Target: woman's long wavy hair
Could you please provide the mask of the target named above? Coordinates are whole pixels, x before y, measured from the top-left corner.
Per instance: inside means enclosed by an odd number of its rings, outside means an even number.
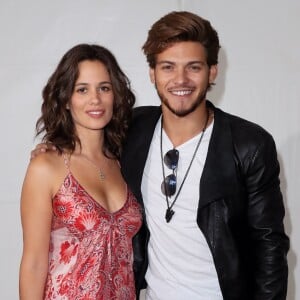
[[[131,117],[133,107],[135,103],[135,96],[132,91],[130,86],[130,82],[128,78],[121,69],[114,55],[107,49],[99,45],[79,44],[69,50],[62,58],[53,74],[52,74],[42,92],[43,100],[41,111],[41,115],[36,124],[36,134],[37,136],[44,132],[43,142],[50,142],[54,144],[60,153],[66,150],[72,153],[75,149],[76,143],[80,144],[70,112],[66,107],[70,100],[74,90],[75,83],[79,75],[79,63],[86,60],[97,61],[103,63],[106,67],[111,79],[114,96],[113,109],[113,115],[111,120],[104,129],[104,145],[102,150],[107,157],[120,159],[122,145],[124,141]]]

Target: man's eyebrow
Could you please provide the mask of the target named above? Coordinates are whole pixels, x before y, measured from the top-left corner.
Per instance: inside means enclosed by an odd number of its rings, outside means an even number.
[[[197,64],[204,65],[208,64],[204,61],[198,60],[193,60],[195,61],[190,61],[186,63],[186,65]],[[164,64],[164,63],[168,64],[172,64],[173,65],[177,63],[172,61],[166,60],[162,60],[157,62],[158,66],[160,64]]]

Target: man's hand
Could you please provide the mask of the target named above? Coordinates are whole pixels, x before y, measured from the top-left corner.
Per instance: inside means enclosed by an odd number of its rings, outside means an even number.
[[[47,142],[48,143],[41,143],[36,145],[35,150],[34,148],[31,152],[30,159],[32,159],[41,153],[44,153],[48,151],[55,151],[57,150],[55,146],[51,143]]]

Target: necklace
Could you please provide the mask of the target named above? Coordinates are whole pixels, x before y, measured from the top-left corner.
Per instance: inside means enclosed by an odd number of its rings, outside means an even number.
[[[92,164],[93,166],[97,171],[99,176],[100,181],[106,180],[105,179],[105,175],[101,169],[90,159],[86,156],[82,154],[80,155],[87,160],[89,163],[90,161],[91,166]]]
[[[167,207],[165,215],[166,222],[169,223],[175,213],[176,212],[172,209],[174,205],[177,200],[182,188],[185,181],[187,177],[195,157],[202,140],[205,130],[206,130],[209,118],[209,112],[207,108],[206,115],[206,119],[205,124],[202,130],[202,132],[199,139],[195,149],[193,155],[186,172],[184,176],[183,180],[173,201],[172,203],[166,193],[165,195]],[[161,119],[161,124],[160,145],[161,159],[163,175],[164,183],[165,181],[165,174],[163,158],[162,143],[162,138],[163,120],[163,116]]]

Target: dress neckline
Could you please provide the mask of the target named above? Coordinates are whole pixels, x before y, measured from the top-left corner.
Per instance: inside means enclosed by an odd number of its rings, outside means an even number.
[[[125,182],[126,187],[125,198],[126,196],[124,204],[117,210],[112,212],[111,212],[101,205],[87,190],[87,189],[82,186],[82,185],[72,173],[69,169],[68,172],[68,173],[64,179],[63,182],[58,190],[54,196],[53,199],[56,198],[61,191],[62,189],[65,185],[65,181],[70,179],[70,180],[73,185],[74,181],[75,183],[80,189],[80,190],[84,192],[84,193],[89,199],[91,201],[99,208],[105,212],[106,214],[113,215],[117,214],[121,211],[127,206],[129,198],[129,191],[128,186]]]

